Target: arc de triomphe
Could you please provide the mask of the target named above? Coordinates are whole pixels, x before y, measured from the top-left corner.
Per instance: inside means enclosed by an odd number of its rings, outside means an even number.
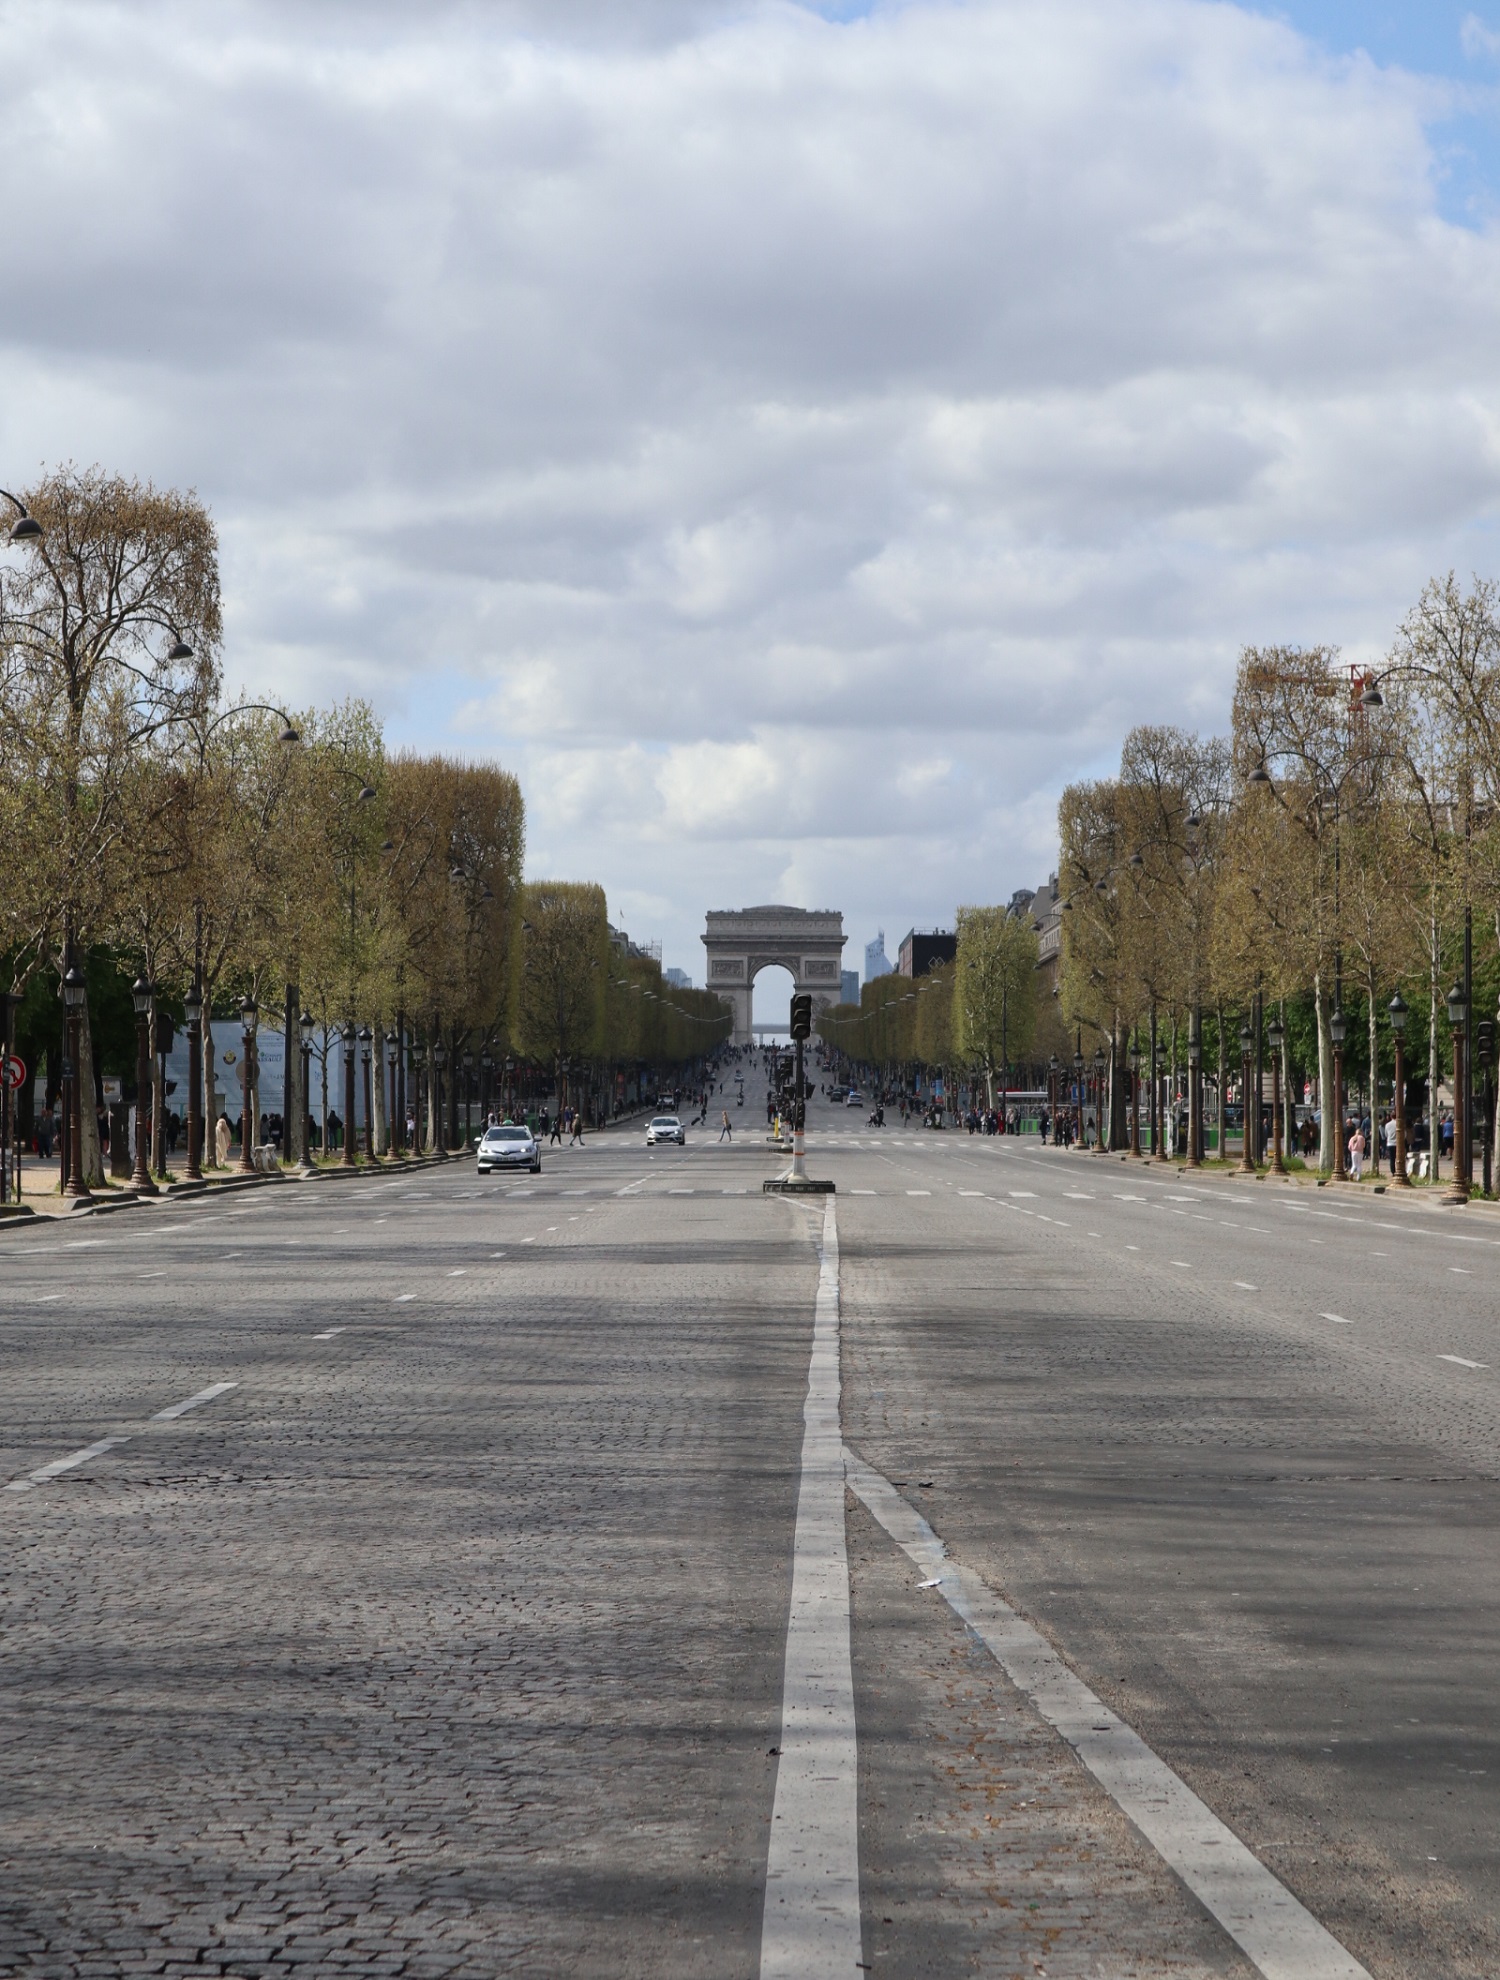
[[[812,994],[814,1013],[839,1001],[844,937],[841,912],[806,910],[784,905],[768,905],[733,911],[709,911],[706,917],[707,986],[729,1004],[734,1016],[734,1043],[752,1043],[752,990],[756,975],[767,966],[782,966],[792,974],[796,990]]]

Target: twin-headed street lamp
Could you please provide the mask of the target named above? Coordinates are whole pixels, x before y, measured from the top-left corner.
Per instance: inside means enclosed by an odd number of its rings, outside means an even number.
[[[1344,1100],[1343,1073],[1343,1049],[1346,1033],[1346,1023],[1340,1002],[1336,1002],[1329,1020],[1329,1029],[1333,1050],[1333,1064],[1334,1072],[1332,1102],[1334,1134],[1334,1162],[1332,1174],[1334,1180],[1347,1180],[1343,1126]]]
[[[1398,989],[1390,1001],[1388,1011],[1394,1046],[1394,1084],[1393,1099],[1395,1126],[1395,1167],[1394,1180],[1397,1186],[1410,1187],[1406,1156],[1407,1133],[1405,1111],[1405,1087],[1403,1050],[1408,1008]]]
[[[63,1195],[78,1200],[87,1200],[90,1195],[82,1170],[82,1122],[80,1077],[82,1008],[86,993],[85,978],[75,963],[63,974],[62,989],[65,1012],[66,1044],[62,1070],[64,1120]]]

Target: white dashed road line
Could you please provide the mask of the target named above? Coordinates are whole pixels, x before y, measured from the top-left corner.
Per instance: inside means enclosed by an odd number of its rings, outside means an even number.
[[[1482,1370],[1487,1369],[1488,1365],[1453,1354],[1441,1354],[1436,1358],[1473,1370]]]
[[[156,1412],[150,1421],[169,1421],[180,1417],[188,1412],[209,1402],[239,1386],[235,1381],[224,1381],[212,1385],[181,1401]]]
[[[1335,1324],[1347,1325],[1354,1324],[1345,1317],[1331,1312],[1324,1312],[1319,1316]]]
[[[11,1492],[28,1491],[128,1441],[128,1437],[122,1435],[104,1438],[89,1446],[46,1464],[22,1478],[8,1483],[5,1489]]]

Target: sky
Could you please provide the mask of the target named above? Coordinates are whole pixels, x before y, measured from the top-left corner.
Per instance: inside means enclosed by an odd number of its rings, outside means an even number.
[[[1254,6],[1211,0],[938,0],[815,6],[784,0],[430,0],[417,10],[390,0],[128,0],[0,0],[0,92],[9,182],[0,209],[0,486],[67,459],[198,490],[221,533],[228,683],[292,705],[364,695],[393,743],[502,762],[526,792],[529,875],[600,880],[614,920],[702,981],[704,910],[779,901],[844,911],[851,968],[878,927],[888,941],[1046,878],[1062,786],[1111,771],[1135,722],[1223,729],[1237,654],[1247,642],[1334,642],[1353,660],[1379,655],[1431,574],[1495,572],[1500,473],[1500,11],[1397,0]]]

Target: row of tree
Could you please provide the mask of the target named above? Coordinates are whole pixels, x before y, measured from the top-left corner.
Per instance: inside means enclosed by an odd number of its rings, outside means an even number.
[[[1054,1049],[1057,1017],[1051,1010],[1039,1012],[1038,941],[1031,919],[1000,907],[970,906],[957,910],[955,960],[935,967],[917,980],[893,972],[864,984],[860,1003],[829,1006],[819,1017],[818,1034],[853,1064],[869,1068],[882,1088],[896,1085],[917,1071],[983,1080],[988,1106],[1012,1069],[1029,1067],[1037,1051]]]
[[[1062,963],[1058,1002],[1066,1024],[1105,1049],[1115,1069],[1153,1023],[1216,1045],[1220,1064],[1239,1060],[1235,1034],[1244,1014],[1271,1012],[1287,1024],[1286,1101],[1300,1100],[1306,1080],[1331,1093],[1334,1012],[1359,1020],[1348,1047],[1374,1103],[1393,1060],[1387,1008],[1397,991],[1412,1010],[1405,1057],[1429,1112],[1455,1061],[1445,1006],[1453,979],[1472,985],[1471,1019],[1494,1020],[1500,983],[1500,593],[1481,579],[1466,590],[1451,576],[1428,584],[1379,667],[1349,668],[1332,648],[1251,648],[1241,654],[1228,737],[1210,739],[1168,728],[1137,728],[1125,740],[1118,777],[1071,785],[1059,804]],[[1329,1167],[1339,1126],[1323,1108],[1320,1162]]]
[[[655,961],[611,939],[602,889],[586,885],[523,885],[524,809],[517,779],[494,766],[388,750],[367,704],[293,710],[223,693],[219,566],[213,521],[196,497],[68,467],[10,498],[11,551],[0,562],[0,828],[8,857],[0,904],[0,961],[23,1017],[48,1035],[62,977],[75,964],[90,986],[82,1014],[79,1083],[84,1096],[97,1090],[94,1005],[130,1010],[118,987],[143,972],[173,1011],[196,985],[208,1025],[235,1023],[244,998],[280,1014],[289,998],[326,1028],[353,1020],[495,1052],[560,1070],[647,1061],[667,1068],[700,1057],[727,1033],[729,1018],[719,1001],[668,988]],[[94,1106],[81,1107],[85,1173],[101,1173]],[[116,1035],[113,1055],[131,1072],[135,1054]]]

